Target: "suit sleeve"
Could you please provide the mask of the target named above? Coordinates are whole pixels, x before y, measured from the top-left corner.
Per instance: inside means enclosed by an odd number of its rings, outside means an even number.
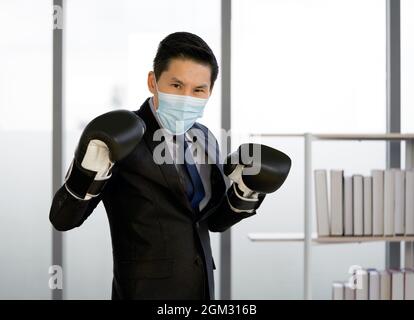
[[[88,200],[80,200],[76,198],[70,193],[68,191],[64,185],[55,193],[50,210],[49,219],[56,230],[61,231],[67,231],[82,225],[85,220],[90,216],[101,200],[104,200],[105,195],[116,176],[117,167],[114,165],[112,172],[112,176],[99,195]]]
[[[72,229],[81,225],[94,210],[101,200],[101,194],[89,200],[80,200],[71,195],[66,189],[64,184],[55,194],[52,203],[49,215],[49,220],[57,231],[67,231]]]
[[[246,218],[250,217],[256,214],[256,210],[249,212],[237,212],[232,209],[229,204],[227,194],[222,200],[215,212],[210,215],[207,219],[208,227],[210,231],[215,232],[224,232],[232,226]],[[265,196],[259,195],[259,204],[263,201],[264,197]]]

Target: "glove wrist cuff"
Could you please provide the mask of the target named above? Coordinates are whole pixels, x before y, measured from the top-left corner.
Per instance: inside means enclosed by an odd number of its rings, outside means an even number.
[[[66,175],[64,184],[67,190],[76,198],[82,200],[87,200],[93,197],[98,196],[103,189],[112,174],[109,172],[108,176],[96,178],[97,172],[83,168],[76,160],[76,158],[74,158]]]
[[[261,200],[257,198],[247,198],[242,196],[240,190],[237,185],[237,183],[233,183],[227,193],[227,197],[229,204],[233,210],[233,211],[240,212],[251,212],[258,208],[261,204]]]

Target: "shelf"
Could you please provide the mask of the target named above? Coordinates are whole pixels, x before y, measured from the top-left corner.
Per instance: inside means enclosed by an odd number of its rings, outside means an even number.
[[[286,242],[303,242],[304,240],[304,233],[250,233],[249,232],[248,237],[251,241],[267,241]],[[312,238],[316,238],[316,234],[314,234]]]
[[[414,139],[414,134],[410,133],[402,133],[404,134],[396,133],[376,133],[368,134],[370,133],[352,134],[339,133],[331,134],[315,133],[311,133],[312,138],[319,140],[379,140],[377,141],[386,140],[410,140]],[[249,135],[252,137],[305,137],[306,133],[294,133],[290,134],[266,133],[261,134],[257,133],[253,133]]]
[[[340,236],[319,237],[314,233],[312,236],[312,242],[322,244],[347,243],[377,242],[380,241],[394,242],[407,241],[414,241],[414,236],[346,236],[338,237]],[[248,237],[251,241],[258,242],[304,242],[304,233],[249,233]]]
[[[352,243],[371,242],[382,241],[391,242],[410,241],[414,241],[414,236],[345,236],[341,237],[337,236],[335,237],[332,236],[328,237],[320,237],[314,240],[315,241],[319,243]]]

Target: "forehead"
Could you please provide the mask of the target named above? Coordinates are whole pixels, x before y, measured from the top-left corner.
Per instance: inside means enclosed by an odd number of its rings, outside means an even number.
[[[169,61],[168,68],[160,75],[167,80],[171,80],[172,78],[176,78],[180,80],[185,83],[194,84],[198,84],[201,82],[209,84],[211,75],[211,68],[209,65],[205,64],[189,59],[182,59],[176,58]]]

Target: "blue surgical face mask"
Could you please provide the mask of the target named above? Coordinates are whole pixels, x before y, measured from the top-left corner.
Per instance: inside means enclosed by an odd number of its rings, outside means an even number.
[[[160,92],[156,83],[156,87],[158,95],[158,103],[157,114],[164,128],[165,128],[172,134],[183,134],[192,127],[196,120],[202,117],[208,98],[198,98],[190,96],[170,94]]]

